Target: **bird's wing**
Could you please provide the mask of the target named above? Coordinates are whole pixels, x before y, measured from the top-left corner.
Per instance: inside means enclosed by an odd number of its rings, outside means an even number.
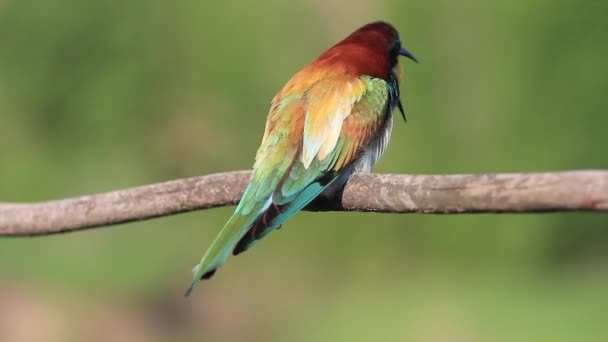
[[[341,171],[351,164],[375,136],[386,115],[388,96],[387,84],[384,80],[370,77],[335,76],[320,80],[299,96],[292,93],[282,94],[275,100],[268,118],[264,139],[256,157],[253,178],[243,198],[242,214],[250,214],[254,209],[261,209],[265,212],[259,225],[253,225],[249,232],[243,237],[235,252],[240,252],[281,224],[288,218],[304,207],[340,176]],[[260,202],[268,203],[260,208],[255,208]],[[255,192],[255,196],[246,193],[250,190]]]
[[[194,280],[187,294],[191,293],[201,279],[209,278],[227,259],[230,253],[237,254],[249,248],[259,240],[309,203],[331,184],[337,181],[346,181],[350,175],[345,172],[361,151],[375,136],[387,113],[388,93],[386,82],[380,79],[363,76],[359,77],[336,75],[316,79],[299,84],[297,74],[273,100],[268,118],[262,143],[257,153],[252,177],[235,212],[223,228],[194,270]]]

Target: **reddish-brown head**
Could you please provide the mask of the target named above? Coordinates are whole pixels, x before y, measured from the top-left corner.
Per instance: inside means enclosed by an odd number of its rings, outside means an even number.
[[[402,55],[416,61],[414,56],[401,46],[399,35],[395,28],[390,24],[383,22],[375,22],[366,25],[360,28],[324,53],[317,59],[316,63],[339,65],[345,67],[348,71],[358,75],[367,75],[388,80],[391,76],[392,71],[398,64],[398,56]]]

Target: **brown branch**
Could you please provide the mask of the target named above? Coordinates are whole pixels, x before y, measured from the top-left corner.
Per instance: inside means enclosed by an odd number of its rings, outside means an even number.
[[[352,177],[338,200],[320,199],[306,209],[315,211],[355,211],[405,213],[496,213],[570,211],[608,212],[608,171],[573,171],[550,173],[455,175],[415,175],[359,174]],[[28,236],[61,233],[146,219],[195,210],[237,204],[250,175],[250,171],[237,171],[177,180],[92,195],[35,203],[0,203],[0,236]]]

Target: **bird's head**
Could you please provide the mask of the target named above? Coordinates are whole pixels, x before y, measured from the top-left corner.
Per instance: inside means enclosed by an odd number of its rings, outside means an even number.
[[[397,31],[393,26],[385,22],[375,22],[366,25],[353,32],[350,36],[343,40],[342,43],[350,43],[362,45],[374,50],[380,54],[384,54],[392,66],[397,65],[399,55],[404,56],[416,62],[417,62],[416,58],[407,50],[403,48]]]
[[[373,22],[358,29],[324,53],[319,59],[323,61],[342,64],[348,67],[348,69],[358,74],[383,78],[388,80],[398,67],[399,56],[404,56],[416,62],[416,59],[409,51],[402,47],[401,41],[398,33],[393,26],[385,22]]]

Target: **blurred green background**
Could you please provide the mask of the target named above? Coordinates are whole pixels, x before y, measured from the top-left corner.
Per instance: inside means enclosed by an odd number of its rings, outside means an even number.
[[[375,171],[398,173],[475,173],[607,168],[608,44],[607,2],[551,0],[487,1],[253,1],[150,1],[2,0],[0,6],[0,201],[35,201],[105,191],[166,180],[251,167],[270,100],[292,74],[357,27],[380,18],[396,25],[404,43],[422,63],[404,62],[403,99],[409,111],[408,124],[396,120],[391,145]],[[301,213],[251,251],[232,261],[188,301],[181,297],[190,280],[190,270],[234,208],[220,208],[114,227],[41,238],[0,239],[0,341],[372,341],[608,341],[608,216],[597,214],[467,215],[450,216],[343,213]]]

